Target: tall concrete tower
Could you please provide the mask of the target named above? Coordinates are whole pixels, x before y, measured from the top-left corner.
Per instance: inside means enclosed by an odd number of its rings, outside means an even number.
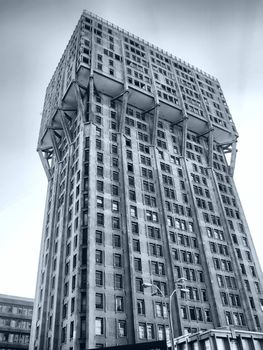
[[[262,273],[233,179],[236,154],[237,133],[219,83],[216,79],[164,51],[84,10],[47,89],[38,144],[38,151],[48,179],[48,187],[30,346],[32,350],[59,349],[84,349],[165,339],[169,332],[168,312],[172,315],[175,335],[220,327],[257,331],[263,328],[262,308],[263,302]],[[175,290],[174,297],[169,310],[169,295]]]

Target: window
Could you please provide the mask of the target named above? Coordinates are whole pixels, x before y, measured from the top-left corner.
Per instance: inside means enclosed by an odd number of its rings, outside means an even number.
[[[256,291],[258,293],[262,292],[261,291],[260,286],[258,282],[254,282]]]
[[[124,320],[118,320],[118,336],[121,337],[125,337],[126,335],[126,321]]]
[[[96,250],[96,263],[98,264],[102,264],[103,262],[103,252],[100,250]]]
[[[224,287],[224,283],[223,276],[221,275],[217,275],[218,286],[220,287]]]
[[[113,235],[113,246],[119,248],[121,247],[121,237],[118,235]]]
[[[67,303],[63,305],[63,318],[67,318],[68,308],[68,304]]]
[[[103,172],[104,174],[103,170],[103,167],[101,166],[97,166],[97,176],[99,176],[103,177]]]
[[[119,194],[119,187],[116,185],[112,185],[111,189],[112,195],[118,196]]]
[[[226,321],[227,325],[231,325],[232,324],[232,320],[231,313],[227,311],[225,313]]]
[[[122,267],[122,258],[121,254],[114,254],[114,266],[117,267]]]
[[[117,154],[118,153],[118,149],[117,145],[112,145],[112,152],[113,154]]]
[[[133,155],[131,150],[127,150],[126,152],[127,158],[128,159],[132,160],[133,159]]]
[[[145,204],[152,207],[156,207],[157,206],[156,199],[155,197],[151,196],[145,194],[144,197]]]
[[[112,119],[116,119],[116,112],[115,111],[111,111],[111,117]],[[115,133],[114,135],[116,135],[113,139],[112,137],[112,141],[117,142],[117,136]],[[112,134],[113,136],[113,132]]]
[[[120,312],[124,311],[124,300],[122,296],[116,296],[115,302],[116,310],[116,311]]]
[[[136,286],[136,291],[139,292],[143,292],[144,290],[143,286],[143,282],[142,278],[136,278],[135,282]]]
[[[160,340],[164,340],[165,338],[165,330],[164,325],[158,325],[157,327],[158,335],[158,339]]]
[[[129,190],[129,199],[133,201],[136,201],[136,192],[133,190]]]
[[[199,321],[203,321],[203,318],[202,309],[197,307],[196,310],[196,319]]]
[[[95,233],[96,237],[96,243],[101,244],[103,243],[103,236],[102,231],[96,230],[96,235]]]
[[[154,331],[153,324],[147,324],[147,339],[154,339]]]
[[[118,158],[113,157],[112,160],[112,166],[117,167],[118,167]]]
[[[98,335],[103,335],[103,318],[96,317],[95,322],[95,334]]]
[[[103,154],[99,152],[97,152],[97,162],[103,163]]]
[[[104,214],[100,213],[97,213],[97,225],[102,225],[103,227],[104,223]]]
[[[112,217],[112,228],[115,229],[120,229],[120,219],[117,217]]]
[[[128,179],[129,186],[134,187],[135,185],[135,181],[133,176],[129,176]]]
[[[156,227],[151,226],[147,226],[148,236],[151,238],[156,239],[160,239],[161,237],[160,233],[160,229]]]
[[[103,210],[104,206],[104,198],[99,196],[97,196],[97,206],[98,208],[102,208]]]
[[[182,306],[181,309],[181,315],[182,319],[187,320],[188,319],[187,314],[187,310],[185,306]]]
[[[133,172],[133,164],[132,163],[128,163],[127,165],[127,169],[129,172]]]
[[[115,181],[119,181],[119,173],[115,171],[113,171],[112,176],[113,180]]]
[[[205,321],[208,322],[212,322],[210,310],[206,309],[207,310],[204,310],[205,317]]]
[[[143,299],[137,299],[137,313],[140,315],[144,315],[145,313],[145,303]]]
[[[133,239],[133,250],[136,252],[140,252],[140,241],[137,239]]]
[[[103,192],[104,188],[104,186],[103,181],[101,181],[97,180],[97,191],[102,192]]]
[[[97,115],[96,116],[96,123],[98,124],[102,124],[102,120],[101,116]]]
[[[115,289],[122,289],[123,287],[123,280],[122,275],[118,274],[115,274],[114,277],[114,283]]]
[[[140,272],[142,271],[142,267],[141,260],[140,258],[134,258],[134,265],[135,271]]]
[[[118,212],[119,210],[119,202],[114,200],[112,202],[112,211]]]
[[[97,269],[96,274],[96,286],[103,286],[103,273],[102,271],[98,271]]]
[[[130,206],[130,213],[131,217],[137,218],[137,208],[134,206]]]
[[[96,111],[97,113],[101,113],[102,109],[101,111],[101,106],[97,105],[96,106]]]
[[[146,324],[144,323],[139,323],[139,338],[141,339],[145,339],[146,337]]]
[[[158,214],[155,212],[148,210],[146,210],[146,217],[147,221],[158,222]]]
[[[62,341],[63,343],[66,342],[67,332],[67,327],[66,326],[62,328]]]
[[[102,146],[102,141],[100,139],[96,139],[96,148],[100,150],[101,150]]]
[[[96,293],[96,302],[95,300],[96,305],[96,309],[103,309],[103,294],[99,293]]]
[[[139,234],[139,226],[137,222],[133,222],[131,223],[132,229],[132,233],[135,234]]]
[[[155,305],[156,316],[158,317],[162,317],[163,316],[162,303],[158,302],[156,302]]]
[[[71,298],[71,314],[74,312],[75,308],[75,297]]]
[[[254,266],[250,266],[250,271],[252,276],[255,277],[256,277],[255,267]]]

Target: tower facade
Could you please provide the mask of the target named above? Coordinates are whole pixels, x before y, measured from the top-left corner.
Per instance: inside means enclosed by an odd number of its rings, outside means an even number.
[[[250,331],[260,331],[263,326],[262,306],[263,302],[262,273],[233,179],[236,154],[237,133],[219,83],[216,79],[89,12],[84,11],[50,82],[46,94],[38,144],[38,151],[48,179],[48,186],[30,345],[31,349],[84,349],[165,339],[169,334],[168,312],[172,315],[175,335],[220,327],[227,327]],[[169,295],[176,289],[175,293],[169,310]],[[144,288],[144,283],[152,284],[153,288]],[[189,292],[181,292],[181,286]]]

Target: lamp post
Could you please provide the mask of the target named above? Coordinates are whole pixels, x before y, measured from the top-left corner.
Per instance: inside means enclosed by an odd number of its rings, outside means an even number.
[[[173,296],[177,294],[176,293],[178,290],[186,293],[189,291],[185,288],[180,288],[179,290],[177,285],[176,287],[172,292],[169,297],[169,307],[167,311],[168,311],[168,319],[170,332],[171,348],[173,350],[175,350],[174,341],[174,330],[173,325],[172,310],[171,308]],[[143,288],[150,288],[148,287],[155,288],[160,293],[164,300],[165,302],[165,296],[161,289],[156,285],[152,283],[143,283]],[[186,279],[187,278],[179,278],[179,279],[175,281],[175,285],[182,282],[183,283],[185,283]]]

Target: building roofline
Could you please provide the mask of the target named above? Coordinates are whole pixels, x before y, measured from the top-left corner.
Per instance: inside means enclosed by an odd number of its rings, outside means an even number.
[[[4,299],[9,302],[15,301],[28,302],[34,303],[34,299],[32,298],[23,297],[10,295],[4,294],[0,294],[0,299]]]

